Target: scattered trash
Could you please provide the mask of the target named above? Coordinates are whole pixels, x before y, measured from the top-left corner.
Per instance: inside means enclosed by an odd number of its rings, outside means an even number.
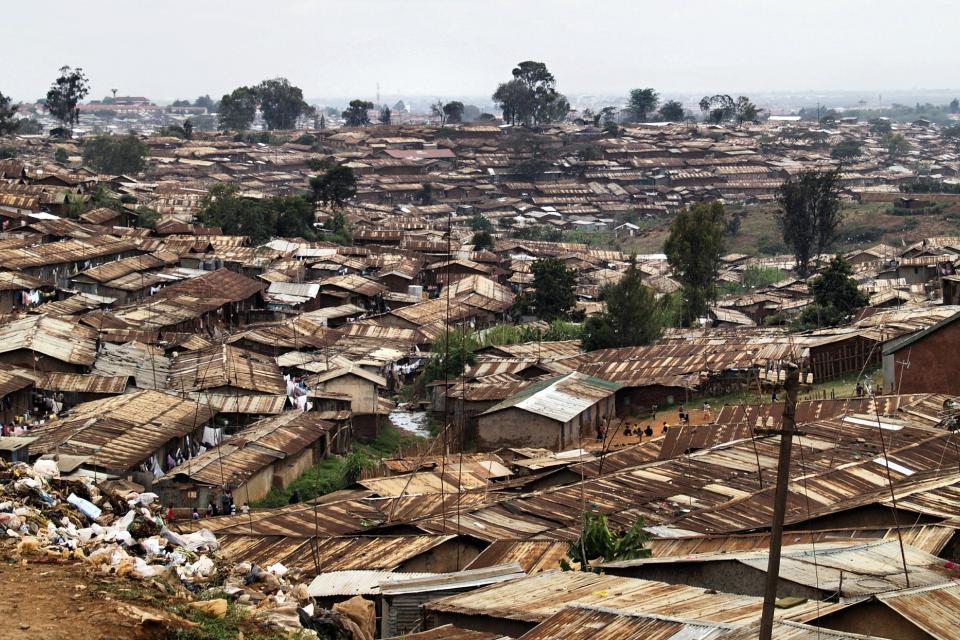
[[[319,638],[372,640],[375,623],[372,603],[357,597],[330,610],[300,607],[309,602],[307,584],[295,581],[294,572],[279,562],[264,568],[248,562],[232,564],[220,557],[217,537],[206,528],[182,534],[167,527],[158,495],[147,491],[134,491],[125,483],[98,484],[91,478],[62,478],[54,460],[38,460],[34,465],[0,462],[0,535],[16,540],[16,553],[26,561],[72,560],[85,562],[102,573],[139,580],[156,580],[179,591],[197,593],[218,588],[227,598],[194,601],[189,606],[210,616],[225,617],[230,601],[248,610],[265,624],[291,633],[312,628]],[[193,623],[178,618],[177,625],[188,626]],[[162,619],[150,620],[157,625]]]
[[[207,600],[194,602],[189,604],[190,607],[205,614],[221,618],[225,617],[228,607],[228,603],[226,599],[219,598],[221,599]]]

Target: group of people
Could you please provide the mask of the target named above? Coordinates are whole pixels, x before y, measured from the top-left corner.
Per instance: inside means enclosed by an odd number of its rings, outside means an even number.
[[[237,515],[237,507],[233,500],[232,494],[230,490],[225,490],[221,495],[219,501],[215,500],[209,501],[206,508],[205,515],[202,516],[197,506],[192,509],[191,520],[199,520],[203,517],[214,517],[222,515]],[[176,516],[174,507],[171,504],[167,509],[167,517],[168,521],[174,520]],[[240,513],[249,513],[249,507],[245,504],[240,507]]]

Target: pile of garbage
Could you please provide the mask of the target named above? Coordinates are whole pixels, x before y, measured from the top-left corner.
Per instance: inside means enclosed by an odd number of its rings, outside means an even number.
[[[218,554],[218,540],[207,528],[184,534],[171,530],[165,522],[157,493],[116,490],[85,477],[74,479],[61,478],[56,462],[42,458],[31,466],[23,463],[8,464],[0,460],[0,535],[15,541],[17,552],[22,558],[40,557],[87,562],[102,573],[143,580],[159,580],[175,588],[195,593],[214,588],[220,589],[237,605],[246,608],[276,628],[312,632],[320,638],[372,639],[372,634],[362,622],[367,616],[363,600],[352,605],[349,613],[312,608],[305,583],[292,580],[286,567],[279,563],[263,568],[248,562],[230,564]],[[192,603],[209,615],[225,616],[228,604],[225,599]]]
[[[159,577],[177,581],[191,591],[198,591],[214,580],[218,571],[218,561],[212,554],[218,547],[216,536],[204,529],[187,534],[178,534],[167,527],[160,512],[157,494],[130,492],[122,495],[99,486],[90,478],[62,479],[55,461],[39,459],[32,467],[22,463],[0,466],[0,528],[8,538],[18,539],[17,550],[22,555],[42,555],[87,561],[105,572],[145,579]]]

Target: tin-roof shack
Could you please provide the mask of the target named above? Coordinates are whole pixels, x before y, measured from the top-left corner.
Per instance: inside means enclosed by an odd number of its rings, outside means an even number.
[[[478,416],[477,441],[481,448],[497,448],[507,446],[541,447],[556,450],[569,448],[583,439],[596,439],[600,424],[615,416],[615,393],[622,385],[576,372],[570,373],[534,383]]]

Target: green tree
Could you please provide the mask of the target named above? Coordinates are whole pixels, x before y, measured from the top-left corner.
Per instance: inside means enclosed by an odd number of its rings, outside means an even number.
[[[954,146],[958,153],[960,150],[960,124],[953,125],[947,126],[941,130],[941,136],[944,141],[945,142]]]
[[[564,263],[556,258],[548,257],[536,260],[531,267],[534,278],[533,285],[534,289],[533,302],[537,316],[543,320],[550,321],[563,317],[576,305],[575,289],[576,285],[576,273],[566,267]]]
[[[326,170],[323,174],[311,178],[309,184],[312,191],[313,202],[340,208],[346,201],[353,197],[356,193],[357,180],[352,168],[342,165],[338,165]]]
[[[735,116],[738,126],[742,126],[743,123],[748,122],[753,123],[757,122],[761,111],[747,96],[738,96],[735,107]]]
[[[158,131],[158,135],[162,137],[175,137],[185,139],[186,137],[184,128],[178,124],[172,124],[163,127]]]
[[[780,207],[775,216],[785,244],[792,248],[796,262],[798,275],[805,276],[809,271],[810,260],[814,255],[818,256],[830,247],[835,240],[842,217],[839,196],[839,168],[831,171],[804,171],[783,183],[776,197]]]
[[[192,106],[189,100],[179,99],[175,99],[170,105],[175,108],[186,107]]]
[[[375,107],[372,102],[357,99],[351,101],[347,109],[342,112],[342,116],[347,126],[363,126],[371,124],[367,112]]]
[[[464,105],[461,101],[451,101],[442,106],[442,110],[445,117],[445,121],[449,124],[454,123],[460,123],[463,121]]]
[[[380,124],[385,125],[390,125],[392,118],[392,114],[389,106],[385,105],[380,110],[379,118]]]
[[[276,211],[267,210],[259,200],[240,196],[238,184],[221,183],[213,186],[202,200],[198,217],[203,224],[221,228],[225,234],[248,236],[254,244],[262,244],[270,239],[276,227]]]
[[[249,87],[243,86],[234,90],[229,94],[225,94],[221,99],[218,114],[219,129],[223,131],[234,131],[241,132],[247,130],[255,118],[258,105],[256,91]]]
[[[304,100],[302,90],[298,87],[290,84],[287,79],[282,77],[263,81],[254,89],[262,115],[268,129],[275,130],[287,130],[294,129],[299,118],[313,110]]]
[[[950,101],[948,108],[950,113],[960,113],[960,99],[955,98]]]
[[[894,161],[904,156],[909,151],[910,147],[909,143],[903,135],[899,133],[891,133],[886,136],[884,140],[884,146],[886,147],[890,160]]]
[[[654,291],[642,284],[643,273],[632,262],[618,282],[604,288],[602,296],[607,305],[603,314],[589,317],[584,325],[583,348],[587,351],[608,348],[647,345],[652,343],[660,337],[669,317],[669,309],[664,301],[658,300]]]
[[[51,114],[55,117],[66,127],[79,123],[79,110],[76,105],[89,94],[89,82],[81,68],[72,69],[68,66],[64,66],[59,69],[60,75],[53,83],[47,93],[46,98],[47,107]]]
[[[284,237],[298,237],[313,240],[316,236],[313,224],[315,220],[312,203],[302,195],[295,196],[279,196],[268,199],[264,202],[265,207],[273,212],[276,218],[276,235]]]
[[[699,104],[700,110],[704,113],[706,121],[715,124],[719,124],[734,117],[736,113],[736,104],[730,96],[725,94],[718,94],[711,96],[706,96],[702,98]]]
[[[564,96],[555,90],[556,81],[543,62],[522,61],[512,71],[513,79],[499,85],[492,98],[503,113],[504,119],[512,124],[522,124],[528,126],[534,126],[562,119],[569,110],[569,104]]]
[[[422,205],[429,205],[433,203],[434,197],[434,192],[433,185],[429,182],[424,182],[414,198]]]
[[[660,95],[652,88],[632,89],[628,100],[627,111],[631,120],[635,122],[646,122],[649,114],[655,111],[659,103]]]
[[[100,135],[90,140],[85,140],[83,144],[83,155],[84,163],[94,168],[101,173],[112,174],[136,174],[143,169],[148,147],[135,134],[123,135]]]
[[[685,113],[682,103],[676,100],[671,100],[664,103],[660,108],[658,113],[664,121],[673,122],[679,122],[683,121]]]
[[[136,208],[137,218],[137,226],[145,228],[154,228],[160,217],[160,213],[154,209],[146,206],[140,206]]]
[[[66,150],[61,147],[57,148],[54,154],[54,160],[61,164],[66,164],[69,160],[69,155]]]
[[[471,242],[474,246],[474,251],[492,250],[494,247],[494,239],[489,231],[479,231],[473,234]]]
[[[492,232],[494,229],[493,223],[480,212],[476,210],[470,220],[470,228],[474,231],[483,231]]]
[[[876,118],[869,121],[870,125],[870,132],[875,136],[883,138],[891,134],[892,130],[892,125],[888,118]]]
[[[352,245],[353,240],[348,221],[342,210],[336,210],[324,225],[324,232],[321,239],[337,244],[345,246]]]
[[[862,142],[854,138],[846,138],[837,144],[831,151],[831,158],[839,160],[846,160],[858,157],[862,155]]]
[[[207,94],[199,97],[194,101],[193,106],[205,108],[209,112],[215,112],[217,107],[216,102]]]
[[[650,537],[644,529],[646,525],[644,519],[640,517],[628,530],[621,532],[611,532],[606,515],[592,510],[583,512],[583,521],[580,536],[568,544],[568,556],[580,565],[581,571],[587,572],[591,571],[590,562],[602,559],[608,562],[622,560],[630,560],[651,557],[651,551],[647,546]],[[564,570],[569,570],[569,566],[564,566]]]
[[[724,207],[720,202],[698,203],[676,215],[670,227],[670,231],[663,247],[674,277],[681,284],[681,320],[685,326],[690,326],[706,313],[709,304],[716,296],[716,282],[720,266],[720,257],[723,253],[727,226]]]
[[[434,341],[432,348],[433,355],[425,367],[420,382],[425,385],[433,381],[453,379],[462,375],[467,367],[473,365],[476,361],[475,351],[478,345],[476,337],[473,331],[459,328],[445,330],[438,339]]]
[[[869,303],[869,297],[861,291],[853,277],[852,266],[840,255],[836,255],[831,261],[827,268],[812,281],[810,288],[815,301],[802,311],[798,324],[802,327],[812,327],[835,326],[847,321],[859,310]]]
[[[14,118],[19,105],[12,105],[12,99],[0,93],[0,135],[6,135],[14,133],[18,130],[20,122]]]

